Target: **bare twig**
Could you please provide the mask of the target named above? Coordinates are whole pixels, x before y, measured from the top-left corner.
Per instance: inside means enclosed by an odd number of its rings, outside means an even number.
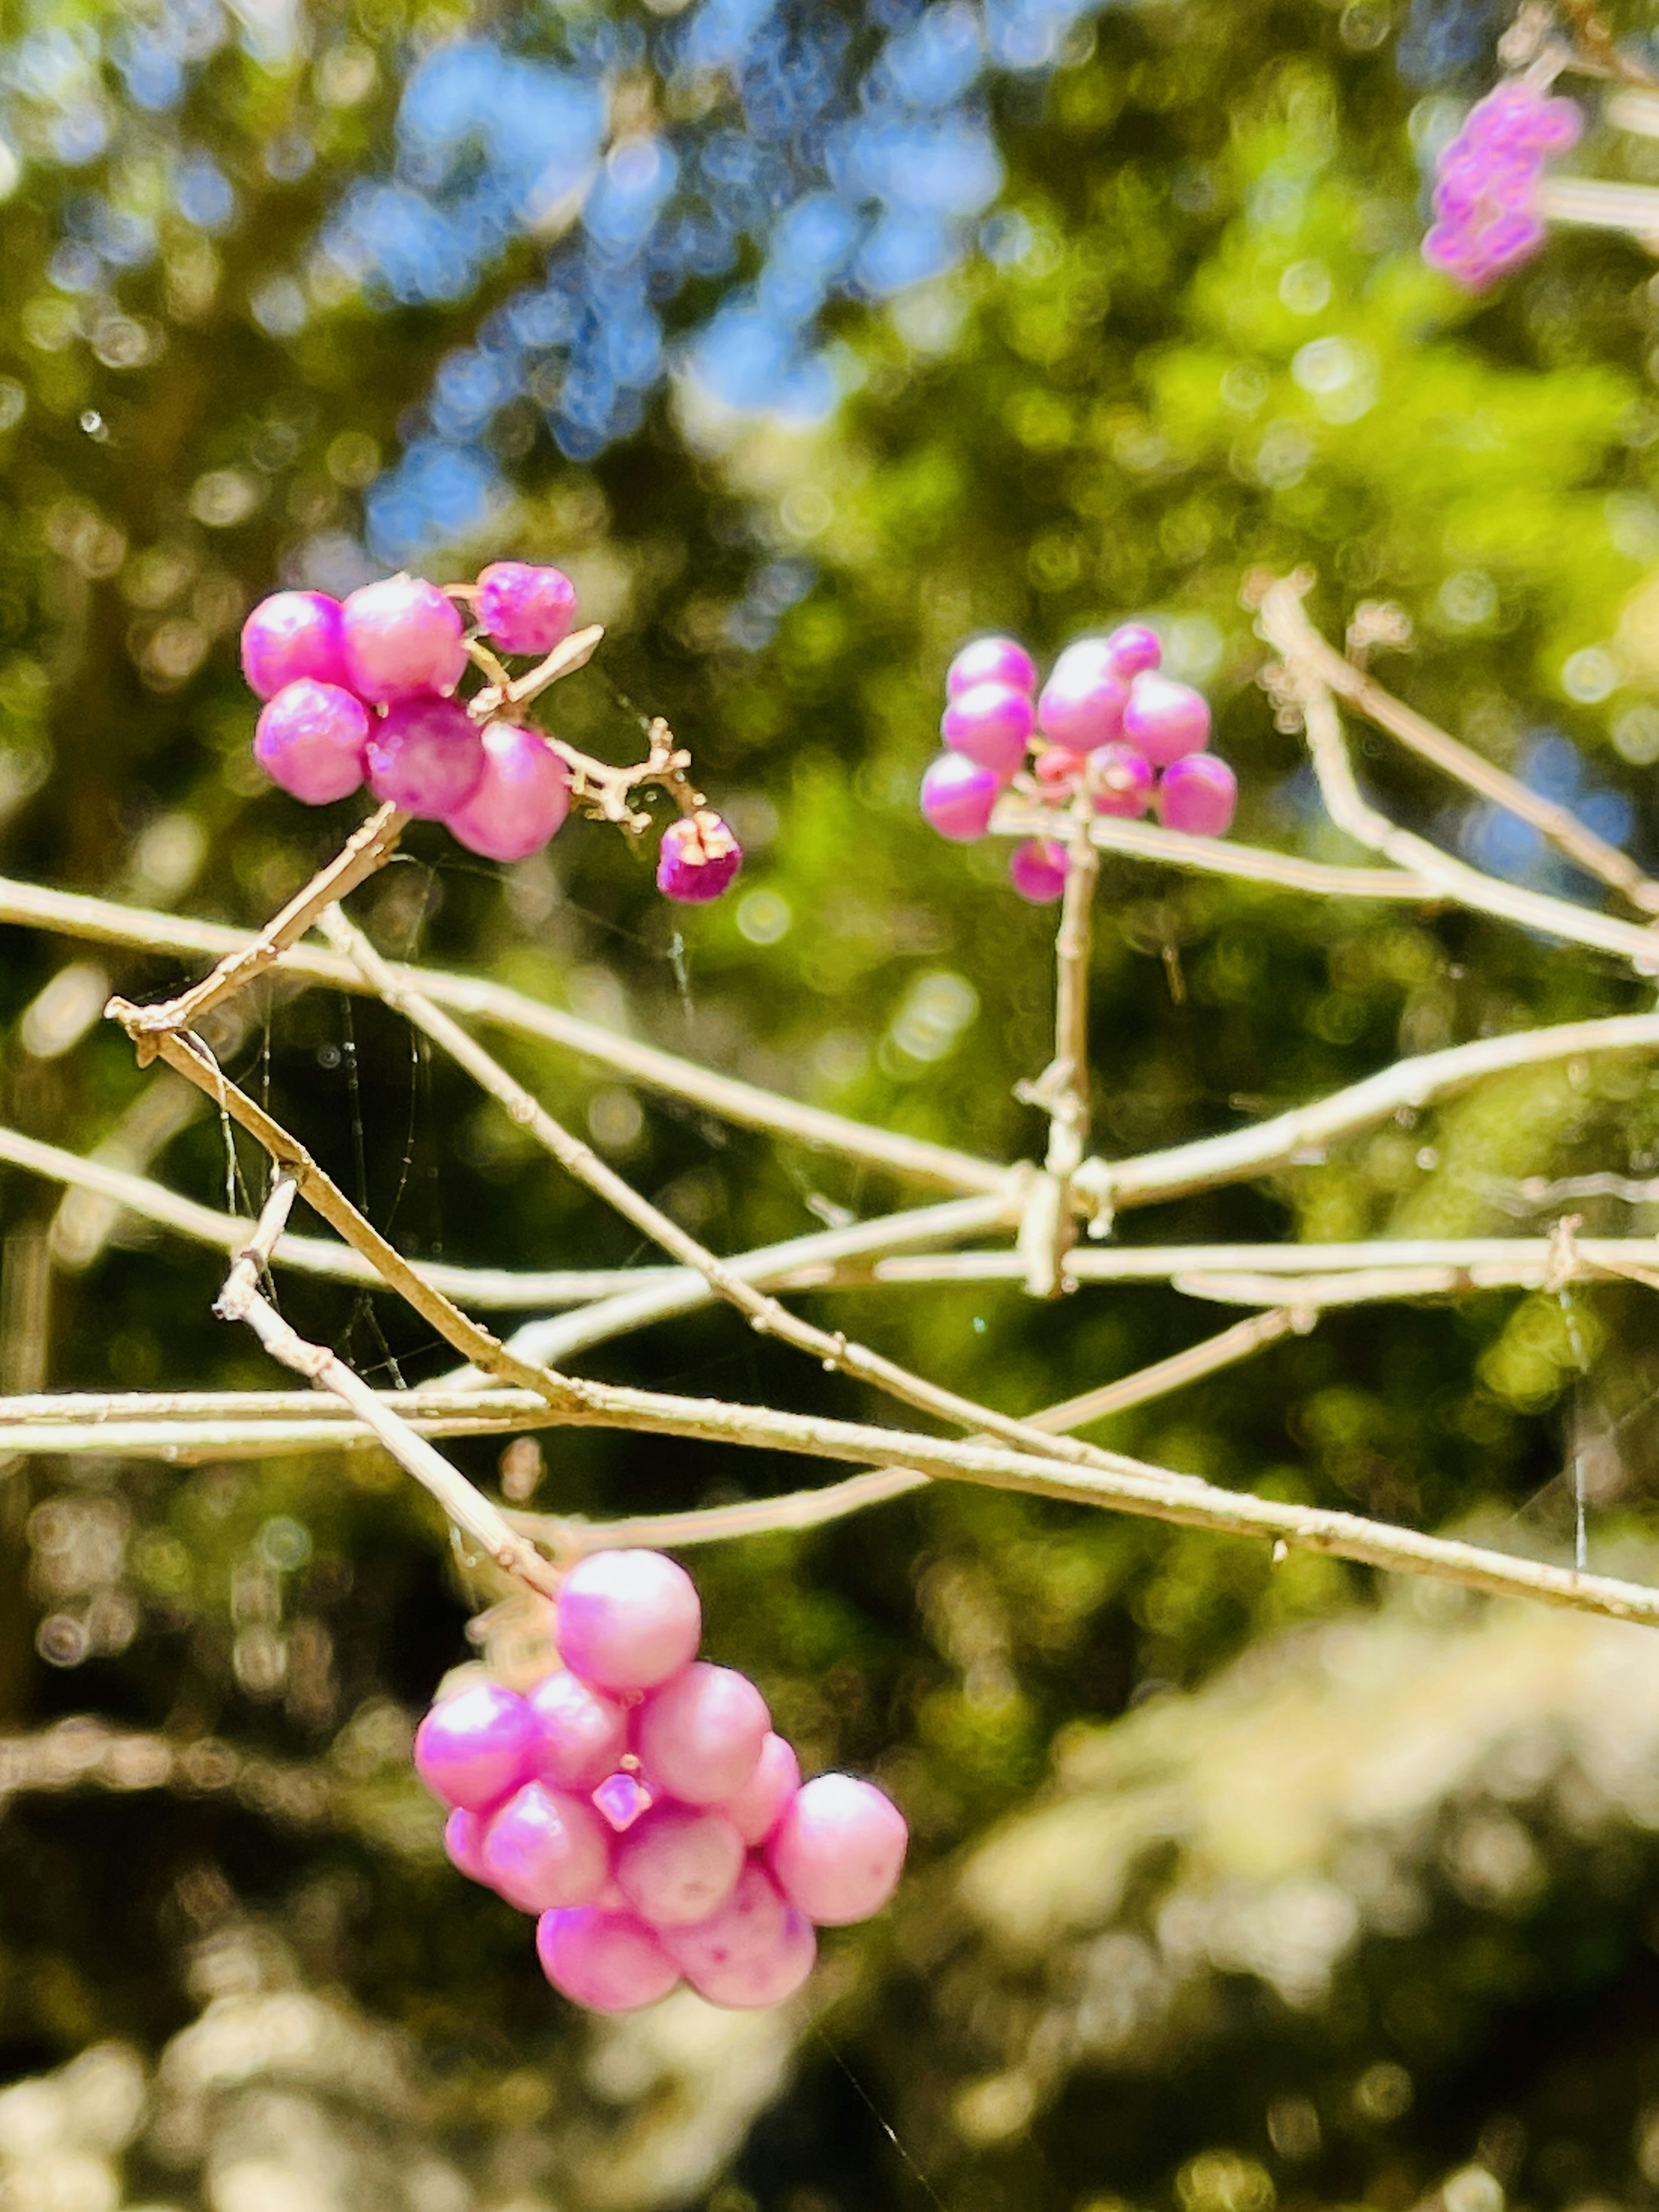
[[[292,1172],[280,1168],[253,1234],[234,1261],[215,1309],[222,1318],[246,1322],[273,1358],[339,1399],[372,1432],[386,1450],[436,1498],[452,1522],[480,1546],[496,1566],[540,1595],[556,1592],[558,1576],[532,1544],[507,1525],[497,1510],[329,1349],[307,1341],[267,1303],[258,1286],[299,1188]]]
[[[1089,834],[1094,814],[1091,796],[1085,789],[1073,801],[1060,918],[1055,942],[1055,1046],[1050,1065],[1036,1082],[1016,1086],[1016,1097],[1048,1112],[1049,1133],[1043,1173],[1030,1186],[1018,1236],[1029,1291],[1036,1297],[1054,1297],[1062,1288],[1061,1267],[1076,1232],[1072,1181],[1082,1162],[1089,1127],[1088,1024],[1092,909],[1099,860]]]
[[[1527,823],[1563,854],[1613,889],[1644,914],[1659,915],[1659,884],[1565,808],[1543,797],[1453,738],[1392,695],[1328,643],[1310,621],[1299,597],[1282,585],[1274,587],[1262,605],[1263,629],[1277,649],[1316,676],[1336,696],[1346,700],[1373,723],[1470,788]],[[1659,228],[1659,193],[1650,193],[1656,226]]]

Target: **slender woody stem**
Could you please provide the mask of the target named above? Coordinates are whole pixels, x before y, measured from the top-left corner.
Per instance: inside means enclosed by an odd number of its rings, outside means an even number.
[[[1088,1022],[1092,908],[1100,862],[1089,833],[1095,815],[1090,794],[1084,791],[1073,800],[1060,921],[1055,941],[1055,1047],[1050,1066],[1036,1083],[1017,1085],[1016,1097],[1048,1111],[1049,1132],[1043,1175],[1032,1182],[1018,1237],[1030,1294],[1048,1298],[1062,1289],[1062,1264],[1076,1233],[1073,1179],[1082,1162],[1089,1129]]]

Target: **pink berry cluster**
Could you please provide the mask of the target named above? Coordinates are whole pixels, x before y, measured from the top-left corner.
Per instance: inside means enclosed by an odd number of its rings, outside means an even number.
[[[896,1887],[908,1840],[902,1814],[875,1785],[846,1774],[825,1773],[803,1784],[795,1752],[772,1727],[762,1693],[740,1672],[696,1660],[702,1622],[696,1589],[680,1566],[658,1553],[631,1550],[594,1553],[577,1565],[561,1585],[553,1625],[562,1664],[524,1695],[482,1677],[433,1705],[416,1734],[414,1760],[424,1781],[451,1808],[444,1844],[453,1866],[538,1919],[536,1948],[547,1979],[575,2003],[606,2014],[650,2005],[684,1981],[715,2005],[750,2009],[779,2003],[803,1984],[816,1960],[816,1926],[851,1924],[879,1911]]]
[[[941,732],[947,747],[922,777],[923,817],[944,837],[967,843],[986,835],[997,802],[1008,787],[1058,808],[1086,793],[1096,813],[1137,818],[1153,810],[1166,827],[1200,836],[1221,836],[1230,827],[1237,802],[1237,779],[1226,763],[1208,751],[1212,715],[1200,693],[1161,672],[1162,643],[1150,627],[1131,623],[1101,638],[1083,639],[1061,652],[1040,693],[1033,659],[1016,641],[994,635],[973,641],[957,653],[948,672]],[[1066,866],[1063,843],[1039,836],[1022,842],[1010,858],[1009,878],[1016,891],[1032,902],[1048,903],[1062,896]]]
[[[1438,156],[1433,205],[1436,220],[1423,241],[1424,258],[1470,290],[1480,290],[1538,250],[1545,234],[1539,190],[1547,159],[1574,145],[1582,128],[1579,110],[1571,100],[1549,96],[1522,80],[1503,82],[1471,109],[1460,132]]]
[[[482,719],[453,695],[469,664],[468,627],[453,596],[425,580],[401,574],[362,586],[341,602],[320,591],[283,591],[264,599],[248,617],[241,635],[242,670],[263,703],[253,740],[256,759],[280,787],[310,805],[346,799],[366,781],[375,799],[418,818],[440,820],[468,850],[501,862],[522,860],[543,848],[565,822],[573,794],[569,769],[542,733],[501,712]],[[489,564],[465,592],[477,629],[502,654],[547,656],[568,635],[576,617],[576,590],[556,568],[505,561]],[[657,884],[671,900],[700,903],[722,893],[741,866],[741,849],[720,817],[700,807],[671,824],[660,845]]]

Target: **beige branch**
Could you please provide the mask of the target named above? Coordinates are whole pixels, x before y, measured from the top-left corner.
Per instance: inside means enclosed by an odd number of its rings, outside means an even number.
[[[1089,1129],[1088,1018],[1093,900],[1098,876],[1098,857],[1089,835],[1094,816],[1091,796],[1085,789],[1073,800],[1061,909],[1055,942],[1054,1052],[1048,1066],[1036,1082],[1017,1085],[1015,1097],[1048,1113],[1049,1132],[1043,1173],[1031,1182],[1018,1235],[1027,1289],[1035,1297],[1053,1297],[1062,1290],[1061,1265],[1075,1236],[1075,1209],[1071,1182],[1082,1161]]]

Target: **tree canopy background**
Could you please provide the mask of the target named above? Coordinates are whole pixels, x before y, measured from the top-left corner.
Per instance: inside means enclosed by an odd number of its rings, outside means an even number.
[[[802,4],[697,0],[683,9],[17,0],[0,55],[0,808],[9,873],[246,923],[263,920],[339,842],[351,806],[304,815],[254,772],[234,641],[246,608],[280,580],[340,589],[404,562],[447,577],[508,552],[561,562],[610,637],[556,701],[565,734],[620,758],[647,712],[668,715],[751,857],[720,908],[669,912],[639,851],[587,824],[506,872],[421,827],[364,904],[382,946],[480,970],[797,1096],[1012,1159],[1040,1140],[1012,1086],[1048,1057],[1052,921],[1007,894],[1000,853],[944,847],[915,811],[951,651],[993,623],[1047,653],[1102,621],[1153,616],[1175,667],[1209,691],[1254,841],[1344,857],[1259,689],[1244,576],[1309,563],[1328,629],[1364,596],[1402,604],[1415,640],[1388,678],[1441,722],[1649,859],[1656,850],[1658,279],[1637,246],[1571,231],[1493,294],[1467,301],[1420,264],[1424,163],[1492,78],[1499,11],[1467,0]],[[0,2173],[8,2206],[155,2203],[529,2212],[586,2205],[1257,2212],[1291,2203],[1648,2204],[1659,2187],[1658,1731],[1647,1637],[1389,1589],[1359,1569],[1073,1509],[941,1487],[821,1533],[700,1554],[712,1652],[753,1672],[811,1765],[854,1765],[892,1787],[917,1838],[896,1911],[829,1947],[816,2027],[738,2019],[720,2043],[577,2023],[543,1984],[517,1917],[451,1875],[406,1757],[411,1720],[465,1647],[468,1583],[424,1500],[384,1464],[325,1455],[261,1464],[12,1463],[0,1484]],[[1099,1428],[1103,1439],[1213,1480],[1556,1553],[1571,1533],[1566,1465],[1591,1468],[1593,1560],[1650,1572],[1656,1367],[1644,1290],[1617,1287],[1336,1311],[1243,1368]],[[1641,1004],[1626,975],[1469,917],[1343,905],[1107,860],[1093,975],[1097,1133],[1111,1152],[1237,1125],[1441,1043]],[[630,1261],[634,1243],[380,1009],[276,988],[211,1039],[412,1255],[539,1267]],[[1529,1216],[1525,1179],[1659,1167],[1659,1077],[1622,1058],[1517,1073],[1307,1165],[1127,1223],[1130,1239],[1498,1233]],[[4,1176],[3,1361],[10,1389],[268,1384],[260,1355],[210,1317],[216,1261]],[[225,1202],[227,1145],[94,1020],[106,989],[160,990],[176,968],[9,931],[0,983],[7,1121]],[[1044,1403],[1191,1343],[1208,1312],[1159,1287],[1094,1287],[1054,1305],[989,1287],[841,1295],[812,1310],[1011,1412]],[[514,1062],[676,1217],[730,1251],[896,1200],[877,1179],[648,1103],[599,1072],[520,1048]],[[791,1486],[799,1470],[683,1444],[551,1431],[538,1503],[589,1513],[649,1510]],[[859,1395],[714,1312],[605,1352],[602,1372],[854,1412]],[[1376,749],[1360,764],[1401,817],[1505,873],[1584,890],[1524,834]],[[441,1372],[443,1354],[392,1301],[298,1279],[287,1310],[376,1380]],[[208,1745],[159,1787],[105,1758],[85,1714],[135,1741]],[[1652,143],[1593,127],[1577,165],[1641,179]],[[1592,1229],[1659,1226],[1642,1197],[1574,1200]],[[1349,1771],[1374,1753],[1413,1776],[1381,1810]]]

